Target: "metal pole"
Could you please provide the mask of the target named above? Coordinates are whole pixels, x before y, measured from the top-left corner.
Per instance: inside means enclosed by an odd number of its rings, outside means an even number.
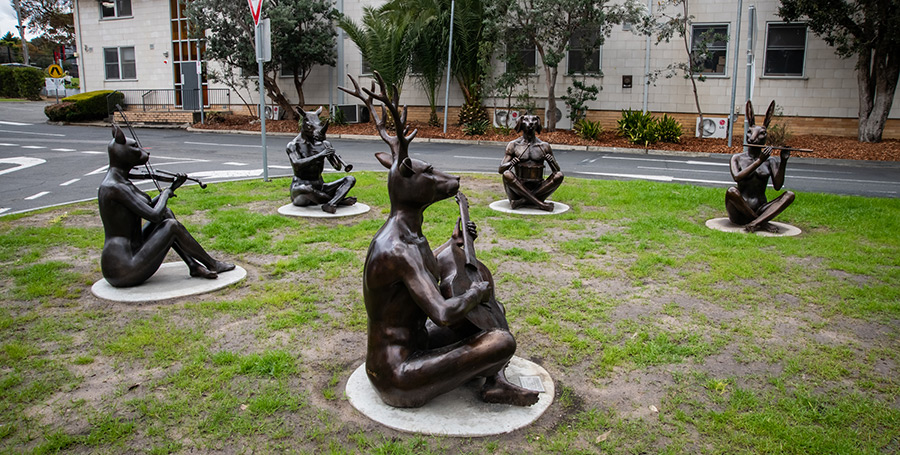
[[[643,103],[642,112],[648,112],[648,105],[650,81],[650,67],[651,45],[651,37],[649,33],[646,38],[645,68],[645,75],[643,97]],[[648,0],[647,3],[648,11],[648,15],[652,16],[652,8],[653,0]]]
[[[344,32],[342,28],[337,27],[337,72],[336,70],[337,85],[341,86],[345,76],[348,72],[345,67],[344,58]],[[337,104],[340,105],[345,104],[344,93],[342,90],[337,90]],[[344,4],[343,0],[337,0],[337,8],[339,13],[344,14]]]
[[[446,134],[447,130],[449,111],[449,92],[451,80],[451,67],[452,57],[453,35],[454,22],[455,0],[451,0],[451,8],[450,27],[448,51],[447,72],[447,79],[445,91],[444,121],[443,126],[443,132]]]
[[[197,65],[198,87],[198,94],[199,104],[201,116],[201,124],[205,124],[205,119],[204,104],[202,84],[202,61],[198,55]]]
[[[22,45],[24,65],[29,65],[30,62],[28,50],[28,43],[26,39],[24,34],[25,26],[22,25],[22,17],[21,8],[19,0],[13,0],[13,3],[16,10],[18,24],[17,27]]]
[[[756,23],[756,12],[755,5],[750,5],[748,9],[748,33],[747,56],[747,69],[746,98],[747,102],[751,100],[752,96],[753,83],[754,47]],[[748,125],[745,121],[744,126],[744,134],[745,136],[748,129]]]
[[[737,117],[735,114],[735,107],[737,80],[737,73],[739,57],[738,58],[739,46],[739,39],[741,30],[742,0],[738,0],[736,26],[736,30],[733,36],[737,39],[734,39],[732,82],[730,109],[729,118],[728,145],[729,149],[732,145],[733,139],[733,127]]]
[[[263,155],[263,171],[264,181],[269,181],[268,175],[267,158],[266,133],[265,101],[264,88],[264,70],[262,34],[260,25],[256,26],[256,44],[258,68],[259,109],[259,113],[261,124],[261,143]]]

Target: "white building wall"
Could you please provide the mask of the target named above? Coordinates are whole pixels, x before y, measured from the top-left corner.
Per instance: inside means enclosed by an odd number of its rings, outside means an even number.
[[[85,90],[143,88],[173,88],[172,58],[165,59],[163,52],[172,56],[169,6],[166,0],[132,0],[133,17],[101,20],[97,0],[78,0],[79,51],[83,70],[82,83]],[[794,78],[762,77],[766,38],[767,23],[780,21],[776,14],[778,0],[757,1],[757,78],[753,99],[755,106],[765,106],[774,98],[788,116],[856,118],[858,111],[858,98],[855,61],[838,59],[832,47],[808,32],[804,77]],[[748,21],[747,4],[742,12],[740,36],[736,36],[737,3],[700,0],[690,3],[695,23],[728,23],[730,36],[725,76],[708,76],[705,82],[698,82],[698,95],[704,112],[709,115],[726,115],[730,108],[732,78],[737,77],[736,111],[743,112],[746,84],[746,62]],[[601,52],[602,77],[589,80],[602,88],[598,100],[588,103],[589,109],[604,110],[641,109],[643,102],[646,38],[616,26]],[[344,68],[316,67],[303,88],[307,105],[326,105],[339,100],[338,86],[351,86],[345,74],[349,73],[368,87],[372,78],[362,73],[361,54],[352,41],[344,38]],[[654,112],[696,112],[690,82],[678,74],[671,78],[660,77],[649,87],[648,108]],[[103,48],[107,46],[135,46],[137,62],[137,79],[129,81],[104,80]],[[654,36],[650,43],[651,71],[662,70],[672,63],[687,59],[683,45],[678,36],[670,43],[657,43]],[[540,107],[544,106],[547,94],[544,71],[539,60],[536,74],[527,78],[525,85]],[[402,88],[401,103],[413,106],[427,106],[427,98],[414,77],[409,77]],[[343,12],[355,20],[360,21],[364,5],[379,6],[384,0],[343,0]],[[555,89],[559,106],[564,106],[561,98],[574,77],[565,74],[567,60],[563,59]],[[450,106],[459,107],[464,100],[455,78],[450,86]],[[289,99],[295,103],[298,99],[290,78],[280,78],[280,85]],[[900,103],[896,99],[889,118],[900,119]],[[622,75],[632,75],[632,88],[622,88]],[[250,82],[250,101],[257,104],[255,83]],[[487,99],[488,106],[503,106],[506,100]],[[739,46],[737,71],[733,69],[735,43]],[[443,105],[445,81],[438,91],[439,105]],[[357,104],[356,100],[344,94],[344,104]],[[232,96],[232,103],[239,103],[237,96]],[[498,66],[495,71],[498,75],[503,69]]]
[[[107,89],[172,89],[174,82],[171,60],[172,51],[171,46],[170,15],[168,2],[161,0],[132,0],[132,17],[125,18],[101,19],[99,2],[95,0],[77,0],[78,20],[79,53],[84,70],[81,79],[82,90],[87,91]],[[131,80],[106,80],[105,73],[103,48],[108,47],[127,47],[132,45],[135,49],[137,79]]]

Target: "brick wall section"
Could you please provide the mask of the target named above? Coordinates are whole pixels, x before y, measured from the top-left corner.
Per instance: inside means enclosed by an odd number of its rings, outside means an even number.
[[[149,123],[172,124],[182,124],[199,122],[200,112],[173,111],[169,112],[135,111],[128,111],[126,114],[130,123]],[[123,120],[120,113],[115,112],[115,121],[122,122]]]

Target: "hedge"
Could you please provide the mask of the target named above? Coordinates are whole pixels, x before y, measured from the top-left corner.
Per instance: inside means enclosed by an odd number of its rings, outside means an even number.
[[[0,66],[0,96],[8,98],[25,98],[31,100],[40,100],[40,93],[45,84],[43,71],[36,68],[18,67]]]
[[[62,99],[60,104],[48,105],[45,109],[45,115],[52,121],[70,121],[103,120],[109,115],[109,105],[113,105],[117,103],[121,103],[124,98],[123,93],[110,90],[98,90],[74,95]]]

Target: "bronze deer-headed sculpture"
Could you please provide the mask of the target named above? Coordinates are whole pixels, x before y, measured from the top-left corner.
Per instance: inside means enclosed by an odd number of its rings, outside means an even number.
[[[786,165],[790,155],[790,149],[782,149],[780,156],[771,156],[773,147],[765,147],[767,129],[774,115],[775,100],[768,106],[763,125],[756,125],[752,103],[748,99],[745,109],[745,120],[749,126],[746,135],[747,151],[733,155],[730,161],[730,172],[737,186],[729,188],[726,193],[726,208],[729,220],[736,224],[745,226],[746,230],[753,232],[761,229],[777,231],[776,227],[768,222],[790,205],[795,197],[793,192],[786,191],[771,201],[767,201],[766,189],[770,176],[775,190],[780,190],[784,183]]]
[[[452,290],[448,285],[442,295],[441,277],[469,274],[467,270],[447,270],[459,262],[437,258],[443,252],[461,248],[462,229],[474,235],[474,224],[469,223],[456,229],[452,239],[433,252],[422,231],[424,210],[432,204],[455,195],[459,188],[459,177],[436,170],[429,163],[409,157],[408,147],[418,131],[409,132],[406,106],[400,113],[398,92],[395,87],[390,96],[380,75],[376,71],[377,93],[374,80],[370,88],[361,88],[355,79],[348,75],[355,89],[339,88],[362,100],[372,113],[379,136],[389,145],[391,153],[376,153],[377,160],[388,169],[388,190],[391,206],[390,214],[371,242],[364,267],[363,290],[368,319],[366,370],[368,378],[384,402],[395,407],[420,407],[433,398],[477,378],[486,380],[480,391],[483,401],[526,406],[537,402],[539,393],[510,384],[503,371],[516,350],[515,340],[507,327],[504,314],[497,315],[503,321],[483,329],[466,318],[478,306],[493,300],[493,283],[489,272],[463,289]],[[387,130],[387,115],[393,119],[393,134]],[[373,107],[376,100],[383,105],[380,116]],[[493,306],[503,312],[500,304]]]

